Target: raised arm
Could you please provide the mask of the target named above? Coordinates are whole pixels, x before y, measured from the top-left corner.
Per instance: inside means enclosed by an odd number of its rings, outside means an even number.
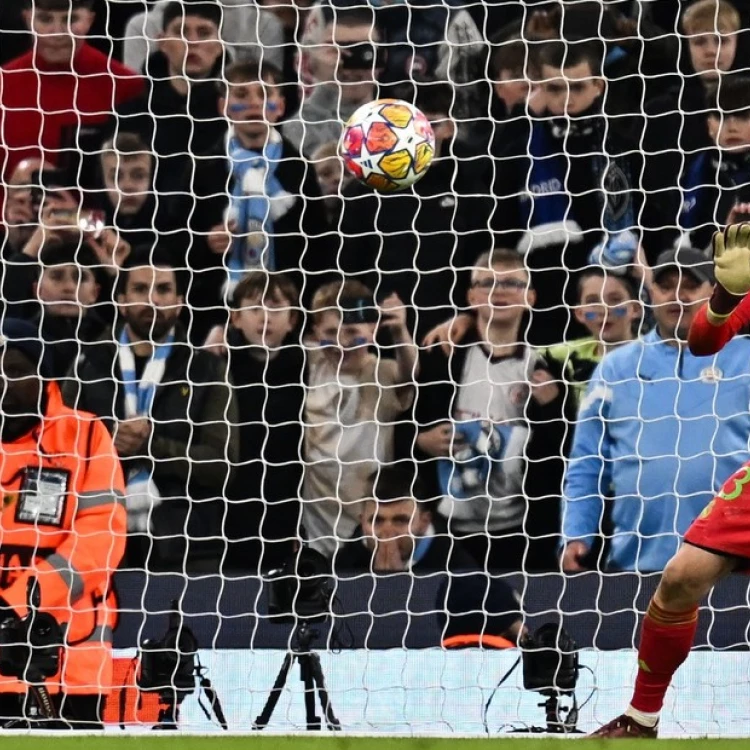
[[[689,330],[688,343],[691,353],[700,356],[710,355],[717,352],[741,330],[750,324],[750,299],[747,295],[750,290],[750,224],[735,224],[714,235],[713,243],[716,284],[711,299],[697,314]]]

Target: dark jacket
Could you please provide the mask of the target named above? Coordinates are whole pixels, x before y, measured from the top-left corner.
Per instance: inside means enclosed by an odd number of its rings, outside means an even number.
[[[416,316],[410,315],[409,323],[418,340],[433,327],[454,315],[457,306],[465,306],[469,280],[468,267],[481,253],[491,248],[488,222],[491,205],[487,197],[488,187],[473,169],[467,171],[457,159],[447,157],[434,163],[412,191],[380,195],[356,183],[346,188],[341,224],[342,247],[339,257],[340,267],[344,274],[357,277],[382,298],[395,291],[406,304],[416,308]]]
[[[192,155],[206,152],[227,131],[226,122],[218,108],[219,92],[216,86],[216,79],[220,79],[223,65],[220,60],[208,80],[191,84],[188,94],[184,95],[177,92],[170,82],[167,60],[160,51],[148,58],[145,68],[148,74],[146,89],[143,96],[124,104],[118,110],[118,132],[136,132],[158,157],[153,185],[163,198],[169,200],[168,194],[180,189],[182,176]]]
[[[670,225],[672,240],[678,236],[673,227],[680,226],[689,236],[691,246],[700,249],[711,248],[713,234],[726,224],[729,213],[735,204],[750,201],[750,155],[746,152],[723,152],[715,147],[694,154],[686,160],[682,171],[680,190],[675,189],[669,192],[668,209],[665,213],[665,224]]]
[[[537,297],[528,340],[533,345],[546,346],[587,333],[573,319],[569,309],[576,304],[575,272],[587,265],[589,253],[605,237],[604,210],[607,206],[617,215],[627,216],[628,209],[632,212],[632,230],[641,235],[647,253],[658,254],[659,247],[651,248],[648,229],[663,224],[659,194],[653,193],[651,183],[655,177],[647,171],[636,144],[605,123],[599,115],[591,115],[592,128],[577,136],[560,137],[548,119],[537,124],[544,130],[551,148],[550,156],[558,155],[563,172],[560,176],[561,188],[553,191],[569,202],[565,220],[577,223],[581,231],[580,241],[554,242],[546,234],[547,244],[528,251],[526,255]],[[496,201],[492,221],[499,247],[521,248],[530,223],[524,208],[529,205],[536,208],[538,200],[533,195],[533,160],[530,155],[531,123],[522,121],[514,124],[516,139],[508,145],[501,131],[491,150],[494,174],[492,193]],[[545,189],[537,188],[543,199]],[[595,162],[594,155],[601,161],[600,166]]]
[[[192,233],[187,265],[194,271],[187,300],[193,310],[198,329],[225,321],[226,315],[217,307],[223,303],[222,292],[226,278],[223,257],[210,251],[206,239],[206,232],[223,222],[233,188],[233,178],[230,171],[225,141],[221,139],[214,144],[212,149],[196,158],[183,176],[182,192],[173,205],[175,226],[186,221]],[[320,281],[318,276],[306,278],[306,272],[330,270],[334,262],[327,252],[328,241],[325,235],[327,227],[320,189],[313,169],[288,142],[284,140],[284,147],[276,175],[283,189],[298,199],[290,210],[274,222],[274,251],[277,271],[287,272],[306,298]]]
[[[33,322],[39,326],[40,335],[47,349],[52,371],[51,377],[59,382],[69,373],[71,363],[93,346],[99,346],[98,342],[104,334],[108,332],[108,325],[93,310],[89,310],[80,320],[66,317],[44,314],[36,316]]]
[[[218,561],[224,552],[222,538],[226,488],[238,458],[236,406],[227,380],[225,363],[208,353],[194,350],[186,343],[184,330],[178,326],[175,340],[161,383],[156,390],[152,413],[152,434],[139,461],[147,461],[153,470],[153,479],[163,500],[154,513],[153,523],[155,563],[182,570],[187,560],[209,557]],[[66,404],[101,417],[112,434],[118,421],[125,418],[124,391],[115,334],[108,332],[99,345],[88,349],[74,364],[62,391]],[[134,460],[126,458],[122,462],[126,478]]]
[[[558,397],[548,405],[541,405],[533,398],[527,398],[525,417],[531,429],[529,441],[525,451],[526,467],[523,483],[523,493],[529,503],[524,522],[524,530],[531,538],[529,566],[544,569],[553,563],[559,526],[558,511],[564,467],[562,456],[568,422],[565,413],[566,396],[561,388]],[[451,355],[447,356],[438,345],[422,351],[420,358],[420,373],[414,408],[414,421],[418,431],[426,431],[443,421],[452,421],[454,415],[468,349],[481,341],[473,329],[454,346]],[[432,497],[442,497],[437,475],[437,459],[423,453],[415,446],[415,453],[421,474]],[[524,350],[519,344],[519,354]]]
[[[293,552],[292,543],[299,533],[299,495],[302,476],[302,412],[305,392],[303,383],[305,360],[303,348],[293,345],[285,346],[275,358],[262,361],[253,357],[241,332],[231,328],[228,337],[228,368],[233,383],[238,415],[236,423],[238,439],[239,463],[228,488],[227,531],[229,546],[227,566],[238,569],[257,571],[259,562],[264,570],[278,567]]]

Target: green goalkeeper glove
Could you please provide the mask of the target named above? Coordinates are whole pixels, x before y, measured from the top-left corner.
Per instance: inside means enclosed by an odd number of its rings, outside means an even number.
[[[717,281],[729,294],[739,297],[744,297],[750,290],[750,223],[732,224],[722,232],[717,232],[713,238],[713,244],[715,275]]]

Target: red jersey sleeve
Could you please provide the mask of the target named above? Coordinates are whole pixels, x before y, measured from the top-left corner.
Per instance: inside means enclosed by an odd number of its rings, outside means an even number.
[[[695,317],[691,325],[688,337],[688,345],[692,354],[699,356],[705,356],[714,354],[719,351],[742,329],[750,326],[750,295],[744,297],[740,303],[733,311],[728,319],[718,326],[712,325],[707,318],[707,312],[708,304],[704,304]]]

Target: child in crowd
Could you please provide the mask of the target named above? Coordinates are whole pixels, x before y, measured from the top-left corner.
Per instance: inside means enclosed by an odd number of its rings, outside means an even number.
[[[420,357],[420,381],[415,408],[415,419],[419,432],[417,443],[423,477],[432,485],[432,495],[440,497],[439,513],[446,519],[450,535],[460,538],[481,569],[510,570],[548,569],[555,557],[555,525],[562,478],[560,451],[566,424],[562,417],[563,394],[540,355],[524,341],[529,313],[536,298],[523,258],[515,251],[497,250],[479,256],[472,273],[468,302],[473,312],[471,327],[446,347],[430,346]]]
[[[614,275],[595,265],[583,271],[578,280],[578,302],[574,314],[579,323],[588,330],[590,336],[547,347],[541,352],[555,377],[573,389],[573,407],[576,412],[582,395],[596,366],[607,352],[622,344],[633,340],[636,335],[636,326],[641,317],[641,307],[635,279],[628,275]]]
[[[299,305],[297,289],[286,275],[253,270],[239,282],[234,292],[230,327],[225,340],[229,371],[237,404],[240,460],[228,489],[226,529],[229,542],[227,567],[255,572],[276,568],[292,553],[299,526],[299,489],[302,477],[301,460],[304,354],[294,334],[298,327]]]
[[[390,462],[394,457],[394,429],[399,415],[412,404],[417,363],[416,350],[406,324],[406,308],[396,294],[391,295],[376,307],[372,291],[359,281],[329,283],[317,291],[312,302],[312,342],[318,346],[310,352],[304,415],[305,462],[302,518],[307,536],[314,548],[330,557],[334,555],[342,542],[350,538],[358,525],[362,503],[368,492],[368,479],[379,464]],[[395,359],[371,351],[377,330],[390,337]]]
[[[228,68],[220,85],[219,114],[228,119],[229,131],[210,151],[198,157],[186,176],[175,220],[188,221],[193,240],[188,259],[189,266],[194,272],[188,299],[194,314],[193,338],[201,341],[212,325],[224,323],[223,302],[231,297],[234,287],[248,271],[287,272],[301,292],[305,293],[303,271],[328,270],[331,266],[325,258],[325,219],[318,202],[320,192],[314,172],[276,128],[285,111],[280,71],[265,64],[237,63]]]
[[[312,158],[316,175],[323,198],[324,209],[330,230],[337,232],[343,206],[342,190],[353,179],[344,168],[339,154],[338,143],[334,141],[330,141],[323,144],[313,151]]]

